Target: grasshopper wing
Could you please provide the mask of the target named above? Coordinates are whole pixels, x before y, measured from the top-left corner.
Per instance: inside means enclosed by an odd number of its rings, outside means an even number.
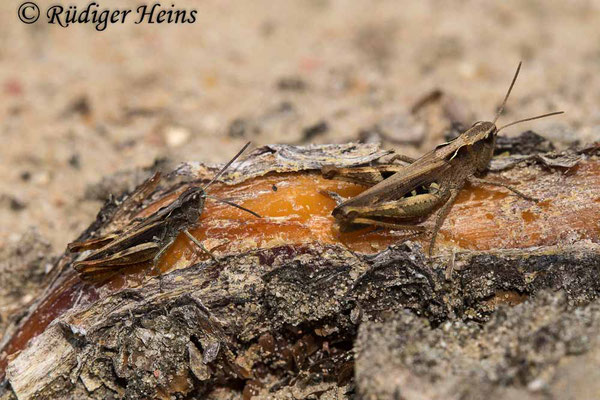
[[[72,252],[77,253],[89,250],[96,250],[106,246],[112,242],[119,237],[119,233],[117,232],[110,234],[102,237],[90,239],[85,241],[76,242],[72,242],[67,245],[68,252]]]
[[[160,172],[156,172],[153,176],[148,179],[136,188],[134,192],[124,200],[119,209],[111,218],[111,226],[124,226],[133,219],[133,214],[141,204],[156,188],[160,180],[161,176]],[[97,238],[93,238],[88,240],[69,243],[67,247],[68,251],[77,253],[88,250],[96,250],[106,246],[121,236],[123,232],[121,228]]]
[[[440,157],[437,153],[442,149],[438,149],[426,154],[411,164],[404,167],[395,174],[363,192],[357,196],[352,198],[341,204],[337,207],[350,206],[366,206],[381,202],[399,199],[407,193],[419,187],[436,181],[439,175],[450,167],[450,163],[446,159],[446,157]]]
[[[73,266],[76,271],[80,273],[83,279],[89,280],[93,280],[97,277],[113,272],[120,267],[139,263],[150,260],[157,254],[160,249],[158,244],[153,242],[140,244],[116,253],[108,257],[97,260],[86,260],[75,262]]]
[[[111,224],[121,226],[129,223],[140,206],[156,188],[160,182],[161,176],[161,172],[157,172],[136,188],[132,194],[126,198],[111,219]]]
[[[145,224],[141,223],[119,235],[118,235],[104,246],[96,250],[87,256],[84,261],[99,260],[109,258],[118,253],[125,251],[126,249],[135,247],[139,244],[154,242],[154,238],[157,232],[164,225],[161,221],[157,221],[151,224]]]

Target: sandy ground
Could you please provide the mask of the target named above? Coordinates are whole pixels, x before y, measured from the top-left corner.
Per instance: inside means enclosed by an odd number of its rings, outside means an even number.
[[[490,119],[501,100],[519,59],[525,64],[503,121],[564,108],[566,116],[535,122],[530,126],[556,142],[600,140],[600,45],[600,2],[586,1],[421,1],[417,2],[316,0],[304,1],[174,1],[178,8],[197,9],[197,22],[191,25],[114,25],[99,33],[89,24],[65,28],[40,22],[28,26],[17,20],[18,1],[11,0],[0,3],[0,199],[0,246],[17,239],[32,226],[38,229],[58,253],[92,221],[102,202],[85,193],[89,186],[118,171],[151,165],[158,158],[224,162],[249,139],[256,146],[269,143],[343,142],[358,139],[360,132],[378,123],[390,127],[392,137],[419,144],[398,148],[417,156],[442,138],[419,135],[418,123],[408,116],[410,107],[421,97],[437,87],[452,97],[465,118]],[[137,1],[101,1],[102,7],[136,8]],[[527,125],[505,131],[512,135],[526,129]],[[37,2],[42,9],[57,2]]]

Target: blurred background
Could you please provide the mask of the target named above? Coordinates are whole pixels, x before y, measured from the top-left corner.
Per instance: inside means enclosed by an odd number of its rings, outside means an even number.
[[[425,0],[416,2],[319,0],[290,1],[174,0],[163,5],[197,10],[196,23],[180,25],[116,24],[99,33],[92,24],[62,27],[41,21],[27,26],[17,18],[18,1],[8,0],[0,5],[0,246],[13,241],[33,227],[50,241],[56,253],[91,223],[107,194],[101,178],[153,165],[157,160],[225,162],[249,139],[256,146],[272,143],[306,144],[375,141],[413,156],[421,154],[443,140],[444,131],[455,120],[467,123],[492,119],[520,59],[525,63],[501,123],[554,110],[565,110],[567,114],[508,129],[503,134],[514,135],[531,128],[561,146],[600,139],[600,24],[600,2],[588,1],[507,1],[495,2]],[[434,123],[430,113],[410,112],[426,96],[443,103],[441,123]],[[102,1],[102,8],[136,8],[141,1]],[[41,10],[57,2],[38,1]],[[73,2],[82,7],[88,2]]]

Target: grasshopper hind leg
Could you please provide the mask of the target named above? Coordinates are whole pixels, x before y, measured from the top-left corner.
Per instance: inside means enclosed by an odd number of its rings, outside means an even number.
[[[428,253],[431,258],[435,244],[436,238],[438,233],[458,196],[460,190],[454,189],[450,189],[450,194],[445,204],[443,205],[438,213],[430,242]]]
[[[386,228],[416,232],[423,232],[427,229],[425,227],[418,225],[402,224],[398,224],[391,222],[382,221],[372,218],[355,218],[352,222],[353,224],[370,225],[379,227]]]
[[[158,267],[158,262],[162,256],[166,251],[174,242],[176,238],[173,238],[164,245],[163,245],[152,259],[152,265],[151,269],[155,272],[159,280],[159,291],[163,293],[162,284],[162,275],[160,270]],[[144,275],[143,281],[145,281],[148,275],[149,267]]]
[[[176,237],[165,244],[158,252],[154,257],[152,261],[152,269],[156,272],[159,279],[159,284],[160,290],[162,293],[162,282],[160,270],[158,268],[158,262],[162,256],[170,247],[175,241]],[[181,231],[201,250],[208,255],[215,261],[217,260],[213,253],[212,253],[186,229]]]
[[[354,222],[360,218],[384,217],[396,219],[409,219],[423,217],[428,215],[443,201],[447,198],[447,192],[441,193],[436,191],[431,193],[417,194],[397,200],[382,202],[374,206],[369,205],[365,206],[342,206],[334,209],[333,214],[338,218],[350,222]]]
[[[424,226],[412,223],[408,224],[402,224],[389,221],[384,221],[380,218],[395,219],[412,219],[425,217],[431,213],[439,204],[447,199],[450,192],[446,191],[439,192],[439,187],[436,185],[429,188],[433,191],[428,193],[418,194],[400,199],[381,203],[374,207],[370,206],[348,207],[344,209],[338,208],[337,213],[334,209],[334,216],[347,224],[352,224],[369,225],[392,229],[407,231],[415,233],[422,233],[428,229]]]
[[[182,230],[182,231],[201,251],[210,256],[213,260],[218,261],[212,252],[211,252],[186,229]],[[174,242],[177,238],[173,238],[163,246],[155,256],[154,255],[153,262],[154,268],[156,269],[158,262],[164,253]]]
[[[159,273],[161,272],[157,270],[157,268],[158,262],[167,249],[172,245],[175,240],[175,238],[174,238],[164,245],[158,252],[154,257],[152,261],[153,265],[153,268]]]

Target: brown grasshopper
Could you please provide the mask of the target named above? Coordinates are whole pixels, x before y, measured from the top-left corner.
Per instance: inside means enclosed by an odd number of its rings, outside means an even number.
[[[563,113],[562,111],[545,114],[515,121],[505,125],[498,129],[495,124],[502,112],[520,71],[520,62],[501,106],[492,122],[480,121],[452,141],[439,145],[433,150],[417,159],[399,155],[394,156],[392,160],[399,159],[409,164],[405,166],[397,165],[388,165],[377,167],[339,168],[328,166],[321,168],[324,178],[345,180],[370,186],[374,185],[357,196],[342,202],[331,213],[342,225],[354,224],[371,225],[415,232],[422,232],[426,229],[421,225],[399,224],[385,219],[414,219],[427,216],[440,206],[435,222],[429,248],[429,253],[431,257],[435,244],[436,237],[456,198],[466,182],[499,186],[506,188],[525,200],[538,201],[506,184],[478,178],[474,176],[485,172],[492,157],[498,132],[515,124]]]
[[[215,200],[238,208],[260,218],[259,214],[227,200],[219,199],[209,195],[205,192],[246,149],[251,143],[247,143],[215,176],[205,187],[189,187],[172,202],[141,221],[137,221],[130,227],[123,231],[82,242],[73,242],[68,245],[68,249],[73,252],[79,252],[93,249],[94,251],[82,260],[76,261],[73,265],[74,269],[80,273],[83,279],[96,280],[113,273],[120,268],[146,261],[152,260],[154,267],[165,251],[173,243],[181,231],[201,250],[215,259],[211,252],[206,249],[198,240],[189,233],[188,229],[196,224],[203,210],[207,198]],[[156,174],[135,191],[132,197],[139,197],[138,194],[151,192],[158,182],[160,175]]]

